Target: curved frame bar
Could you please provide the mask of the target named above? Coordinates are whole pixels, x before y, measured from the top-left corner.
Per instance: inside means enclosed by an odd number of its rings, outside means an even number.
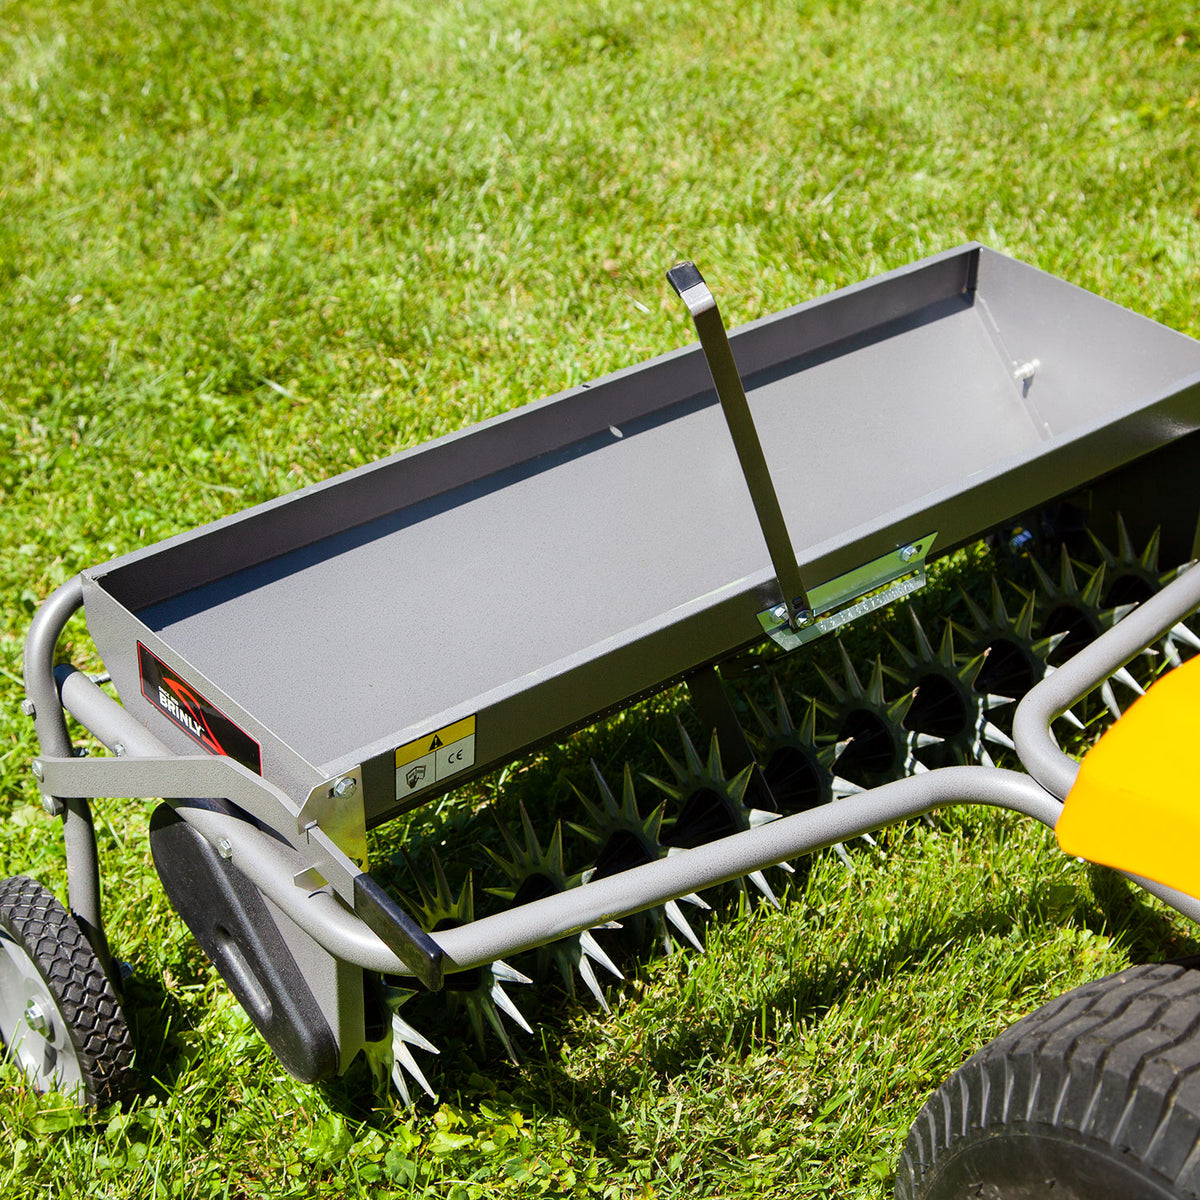
[[[1092,689],[1169,631],[1200,604],[1200,570],[1190,563],[1169,585],[1143,603],[1038,684],[1023,698],[1014,715],[1013,738],[1022,763],[1034,778],[1053,795],[1064,800],[1074,783],[1080,765],[1059,749],[1050,724]]]
[[[67,727],[55,680],[55,651],[66,622],[83,606],[82,576],[76,575],[56,588],[39,607],[32,620],[24,644],[23,677],[28,702],[32,704],[35,729],[41,751],[49,756],[70,757],[74,749]],[[60,806],[67,867],[69,908],[82,929],[107,976],[119,990],[121,984],[115,971],[103,924],[99,862],[92,809],[86,798],[55,797]]]

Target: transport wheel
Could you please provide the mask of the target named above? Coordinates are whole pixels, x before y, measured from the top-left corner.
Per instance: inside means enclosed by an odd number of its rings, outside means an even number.
[[[1071,991],[1040,1008],[972,1056],[924,1105],[909,1133],[895,1183],[896,1200],[1021,1200],[1051,1196],[1055,1200],[1171,1200],[1200,1197],[1200,972],[1177,964],[1138,966]]]
[[[0,1042],[38,1091],[56,1090],[73,1093],[88,1104],[103,1105],[119,1099],[131,1077],[132,1041],[119,1001],[77,922],[45,887],[27,877],[13,877],[0,882]]]

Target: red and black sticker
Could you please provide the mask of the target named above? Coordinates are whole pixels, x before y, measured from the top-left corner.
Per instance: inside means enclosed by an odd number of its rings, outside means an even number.
[[[142,693],[148,701],[208,752],[229,757],[261,775],[261,749],[260,744],[190,686],[139,641],[138,646],[139,669]]]

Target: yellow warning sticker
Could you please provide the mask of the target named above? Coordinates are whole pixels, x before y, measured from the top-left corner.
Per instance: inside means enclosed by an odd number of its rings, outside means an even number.
[[[397,748],[395,755],[397,799],[402,799],[444,780],[474,764],[476,717],[472,715]]]

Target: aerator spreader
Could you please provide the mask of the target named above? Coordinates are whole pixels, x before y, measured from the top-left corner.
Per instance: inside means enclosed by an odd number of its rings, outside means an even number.
[[[92,797],[162,798],[149,829],[154,862],[169,898],[284,1066],[305,1082],[340,1074],[364,1050],[404,1094],[429,1087],[419,1058],[434,1048],[400,1008],[416,992],[453,985],[480,1037],[489,1026],[505,1045],[524,1020],[505,984],[528,980],[508,959],[542,947],[604,1004],[598,971],[620,975],[604,942],[612,923],[637,912],[663,942],[701,943],[684,909],[714,885],[743,877],[773,901],[765,869],[949,804],[1000,805],[1057,828],[1066,851],[1115,866],[1193,920],[1200,919],[1196,787],[1178,768],[1179,725],[1195,729],[1200,684],[1184,661],[1200,644],[1184,620],[1200,602],[1196,538],[1200,499],[1200,343],[988,249],[970,244],[726,333],[710,288],[690,263],[668,273],[696,325],[699,343],[79,573],[39,608],[25,643],[26,704],[42,748],[32,767],[47,810],[63,821],[70,909],[28,878],[0,883],[0,1034],[39,1087],[76,1088],[92,1103],[122,1094],[133,1054],[102,919]],[[1200,1063],[1200,977],[1182,966],[1138,967],[1052,1002],[968,1062],[917,1118],[896,1181],[899,1196],[959,1196],[970,1186],[1056,1180],[1064,1195],[1200,1195],[1200,1093],[1181,1084]],[[453,861],[413,861],[416,885],[406,901],[369,870],[368,831],[677,685],[685,690],[706,740],[684,734],[652,811],[631,772],[571,799],[590,869],[566,873],[561,828],[539,836],[529,815],[498,844],[495,912],[475,918],[476,893]],[[954,613],[916,611],[890,662],[854,663],[841,629],[918,600],[933,564],[983,541],[1010,576],[954,600]],[[59,634],[79,606],[115,689],[55,658]],[[1150,687],[1079,768],[1054,735],[1121,709]],[[788,666],[803,660],[826,676],[819,697],[788,695]],[[75,755],[66,712],[112,753]]]

